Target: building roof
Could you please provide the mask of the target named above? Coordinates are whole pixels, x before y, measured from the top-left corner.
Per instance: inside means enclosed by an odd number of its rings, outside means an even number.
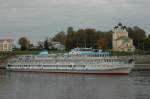
[[[120,29],[125,30],[128,28],[125,26],[124,27],[120,21],[117,26],[114,27],[114,29],[122,28]]]
[[[48,51],[47,50],[43,50],[38,54],[41,55],[48,55]]]
[[[0,39],[0,43],[3,43],[4,41],[13,42],[15,40],[11,39]]]
[[[131,38],[124,36],[122,36],[117,39],[115,40],[123,40],[124,42],[128,42],[132,39]]]

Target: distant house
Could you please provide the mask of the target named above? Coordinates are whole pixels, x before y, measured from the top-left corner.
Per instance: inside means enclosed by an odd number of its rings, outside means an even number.
[[[13,44],[14,40],[10,39],[0,39],[0,51],[12,51],[13,49]]]
[[[113,40],[113,50],[116,51],[118,51],[131,52],[135,51],[135,48],[133,44],[133,40],[132,39],[128,37],[128,33],[126,29],[126,26],[123,26],[120,22],[118,25],[114,27]]]
[[[52,41],[48,40],[49,49],[54,49],[61,50],[65,50],[65,46],[60,43],[61,42]],[[38,49],[44,49],[44,41],[42,42],[43,41],[39,41],[37,45],[38,46],[34,46]]]
[[[65,50],[65,46],[60,43],[56,43],[58,44],[53,45],[53,49],[54,48],[58,50]]]

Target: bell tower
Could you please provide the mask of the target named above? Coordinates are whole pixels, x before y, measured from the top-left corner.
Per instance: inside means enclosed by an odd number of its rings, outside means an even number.
[[[117,38],[118,39],[122,37],[128,37],[128,34],[126,26],[122,25],[121,21],[120,23],[119,21],[118,25],[113,28],[113,49],[116,50],[118,49],[119,42],[117,42]]]

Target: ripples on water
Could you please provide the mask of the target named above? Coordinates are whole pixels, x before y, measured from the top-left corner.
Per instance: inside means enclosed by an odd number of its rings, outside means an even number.
[[[42,73],[16,72],[12,72],[0,71],[0,99],[150,99],[150,71],[136,71],[132,72],[128,77],[128,75],[124,76],[104,75],[80,75],[62,74]]]

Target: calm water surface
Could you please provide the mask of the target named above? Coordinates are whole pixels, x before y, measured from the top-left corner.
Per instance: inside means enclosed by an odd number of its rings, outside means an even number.
[[[103,75],[77,75],[61,74],[41,73],[17,72],[12,72],[0,71],[0,99],[150,99],[150,71],[144,71],[136,72],[138,71],[132,72],[129,76],[125,76]]]

